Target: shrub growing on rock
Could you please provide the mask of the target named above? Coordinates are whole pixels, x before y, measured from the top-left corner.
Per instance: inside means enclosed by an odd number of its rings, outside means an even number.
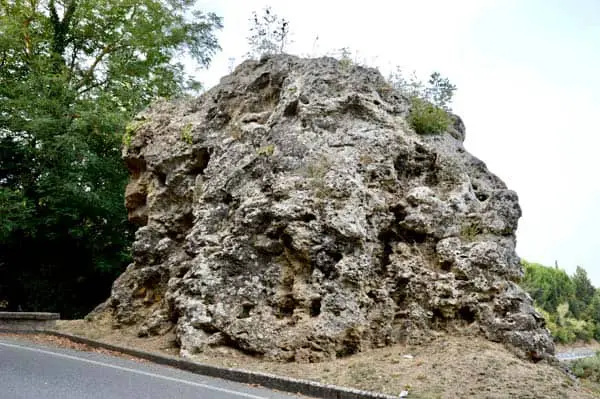
[[[452,121],[449,113],[443,109],[419,97],[413,97],[411,100],[411,108],[408,121],[416,133],[425,135],[426,134],[440,134],[446,131],[449,127]]]
[[[456,88],[448,79],[443,77],[439,72],[433,72],[426,86],[413,73],[409,79],[406,79],[398,67],[388,78],[393,87],[409,98],[411,102],[411,107],[408,121],[417,134],[440,134],[446,131],[452,125],[451,109],[449,105],[455,92]]]

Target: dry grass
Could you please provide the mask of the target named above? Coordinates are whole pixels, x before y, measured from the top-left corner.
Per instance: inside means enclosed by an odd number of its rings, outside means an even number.
[[[229,367],[242,368],[368,390],[396,394],[405,389],[409,390],[411,398],[573,398],[582,399],[598,397],[589,389],[572,381],[561,370],[546,364],[535,364],[518,359],[502,346],[477,337],[460,337],[443,335],[430,344],[419,346],[397,345],[322,363],[276,363],[249,356],[230,348],[215,348],[207,352],[195,355],[194,360],[199,362]],[[173,335],[148,338],[137,338],[133,330],[111,328],[108,322],[75,321],[60,321],[57,328],[61,331],[148,351],[174,355],[178,353]]]

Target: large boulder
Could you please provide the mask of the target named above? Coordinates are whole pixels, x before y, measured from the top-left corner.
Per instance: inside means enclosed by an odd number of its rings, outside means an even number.
[[[521,213],[516,194],[463,147],[464,125],[458,116],[445,135],[418,136],[406,123],[409,101],[391,87],[377,70],[342,63],[332,58],[304,59],[283,55],[245,62],[200,98],[157,103],[139,115],[129,129],[123,154],[131,175],[125,198],[131,220],[139,224],[132,250],[134,262],[114,284],[111,298],[92,314],[109,313],[117,325],[137,325],[140,335],[162,334],[174,328],[183,356],[218,344],[277,360],[315,361],[400,342],[419,342],[440,330],[474,333],[502,343],[522,356],[534,359],[552,358],[554,347],[542,317],[534,310],[531,298],[516,284],[523,273],[515,248],[515,233]]]

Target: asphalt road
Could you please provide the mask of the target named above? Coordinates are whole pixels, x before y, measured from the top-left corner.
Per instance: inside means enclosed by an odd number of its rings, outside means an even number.
[[[556,357],[558,360],[565,361],[570,361],[579,359],[583,358],[592,357],[596,355],[596,351],[594,350],[572,350],[574,351],[556,353]]]
[[[24,342],[5,339],[0,339],[0,399],[7,399],[176,399],[289,399],[301,397],[250,386],[216,378],[206,377],[168,367],[129,360],[92,352],[80,352],[68,349],[52,348]]]

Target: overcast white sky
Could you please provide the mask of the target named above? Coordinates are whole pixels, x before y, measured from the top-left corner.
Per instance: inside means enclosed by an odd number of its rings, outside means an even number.
[[[336,0],[200,0],[201,7],[223,17],[225,28],[219,35],[223,50],[214,60],[209,70],[197,74],[209,88],[228,72],[230,57],[240,63],[248,49],[246,41],[251,13],[270,5],[275,13],[289,20],[294,42],[287,52],[315,56],[347,46],[362,59],[386,72],[392,67],[398,65],[425,75],[436,69],[458,86],[453,108],[464,120],[467,130],[466,147],[519,194],[523,214],[517,234],[519,255],[527,260],[553,265],[555,260],[571,274],[579,264],[585,268],[596,287],[600,283],[600,0],[371,0],[365,3]]]

